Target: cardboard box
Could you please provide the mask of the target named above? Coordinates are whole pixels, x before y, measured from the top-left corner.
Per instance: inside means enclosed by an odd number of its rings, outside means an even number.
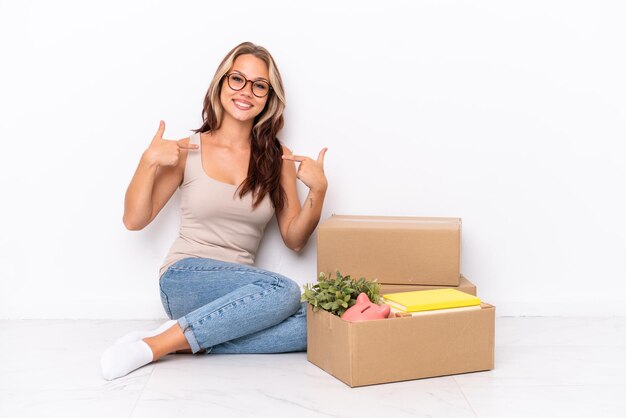
[[[318,244],[317,271],[334,274],[336,270],[355,279],[362,277],[369,279],[377,278],[379,283],[392,284],[411,284],[459,286],[460,276],[461,218],[443,218],[333,215],[318,227]]]
[[[477,295],[477,290],[475,285],[462,275],[461,274],[459,286],[443,286],[421,285],[405,285],[383,284],[380,285],[380,293],[381,295],[389,293],[405,292],[419,290],[427,290],[447,288],[453,288],[475,296]]]
[[[494,341],[495,307],[484,302],[479,310],[448,312],[430,315],[365,321],[351,323],[323,310],[314,313],[310,304],[307,308],[307,335],[308,341],[307,360],[352,387],[487,370],[494,368]]]

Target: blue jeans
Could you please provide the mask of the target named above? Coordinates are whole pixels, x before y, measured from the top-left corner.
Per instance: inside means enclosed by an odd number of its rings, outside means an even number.
[[[194,354],[204,349],[206,353],[225,354],[254,353],[273,353],[306,351],[306,302],[300,302],[301,293],[299,285],[291,279],[272,272],[251,266],[205,258],[186,258],[175,263],[164,272],[160,279],[161,300],[169,319],[177,319]]]

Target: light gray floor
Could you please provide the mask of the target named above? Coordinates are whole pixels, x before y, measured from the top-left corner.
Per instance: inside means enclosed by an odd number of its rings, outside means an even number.
[[[530,417],[626,417],[626,318],[527,318],[496,318],[496,368],[492,371],[371,386],[352,389],[307,361],[305,353],[270,355],[170,355],[125,377],[109,382],[101,378],[99,366],[100,353],[118,337],[131,330],[154,328],[164,321],[68,320],[42,320],[0,321],[0,417],[294,417],[491,417],[495,418]]]

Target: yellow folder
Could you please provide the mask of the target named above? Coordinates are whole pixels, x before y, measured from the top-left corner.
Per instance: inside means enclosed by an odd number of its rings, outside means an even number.
[[[381,295],[385,303],[402,311],[413,312],[473,306],[480,305],[480,298],[454,289],[436,289],[434,290],[428,290],[403,292]]]

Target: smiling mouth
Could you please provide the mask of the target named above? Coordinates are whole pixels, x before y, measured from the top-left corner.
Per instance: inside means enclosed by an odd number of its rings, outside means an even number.
[[[253,105],[247,104],[245,103],[237,100],[233,100],[233,102],[238,109],[243,110],[248,110],[253,107],[251,106]]]

